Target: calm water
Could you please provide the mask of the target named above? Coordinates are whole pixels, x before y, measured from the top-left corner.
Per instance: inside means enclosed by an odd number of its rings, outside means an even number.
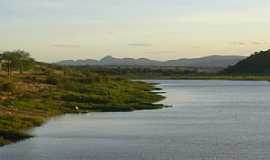
[[[151,111],[143,111],[127,113],[93,113],[85,115],[67,115],[52,120],[47,124],[30,132],[37,137],[12,145],[6,146],[0,149],[0,160],[270,160],[270,83],[266,82],[232,81],[154,81],[161,83],[161,87],[166,91],[167,98],[163,103],[169,104],[174,106],[174,108]]]

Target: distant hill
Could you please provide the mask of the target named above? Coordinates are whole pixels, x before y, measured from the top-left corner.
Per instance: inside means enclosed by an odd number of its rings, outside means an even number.
[[[214,56],[200,57],[202,58],[184,59],[172,60],[165,62],[166,65],[173,66],[181,66],[198,67],[228,67],[228,66],[236,64],[236,63],[245,58],[246,57],[240,56],[226,56],[212,55]]]
[[[228,67],[225,71],[225,72],[230,73],[255,73],[259,74],[266,73],[270,74],[270,50],[266,50],[268,51],[263,51],[254,53],[254,54],[247,58],[242,60],[235,65]]]
[[[213,55],[215,56],[210,56],[199,58],[181,59],[165,61],[158,61],[145,58],[133,59],[135,58],[116,58],[111,56],[107,56],[98,61],[96,60],[91,59],[83,60],[67,60],[58,62],[57,64],[62,65],[71,65],[75,66],[90,65],[117,65],[122,66],[120,65],[147,66],[173,66],[194,67],[218,67],[225,68],[231,65],[233,65],[246,57],[240,56],[225,56]]]

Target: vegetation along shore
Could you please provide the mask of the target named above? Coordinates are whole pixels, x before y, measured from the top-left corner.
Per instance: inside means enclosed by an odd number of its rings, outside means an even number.
[[[159,109],[167,106],[155,103],[165,98],[164,97],[152,91],[156,89],[155,85],[143,82],[132,81],[122,78],[95,73],[87,70],[81,70],[67,67],[63,67],[42,63],[36,62],[31,58],[29,54],[23,51],[15,51],[11,52],[5,52],[1,54],[0,89],[0,146],[18,141],[32,136],[27,134],[23,131],[30,128],[41,125],[51,117],[66,113],[108,112],[122,112],[149,109]]]

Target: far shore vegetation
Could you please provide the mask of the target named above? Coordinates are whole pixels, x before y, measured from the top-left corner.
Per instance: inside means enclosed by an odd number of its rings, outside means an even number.
[[[113,76],[124,77],[130,79],[164,79],[187,80],[247,80],[266,81],[270,81],[270,50],[263,51],[257,52],[246,58],[242,60],[236,64],[227,68],[215,68],[195,67],[189,66],[191,67],[183,66],[185,67],[177,66],[72,66],[75,68],[82,70],[86,70],[98,73],[101,73]]]
[[[77,67],[72,67],[81,70],[86,70],[97,73],[101,73],[115,77],[124,77],[128,79],[145,80],[169,80],[167,79],[174,80],[240,80],[247,81],[245,80],[258,81],[269,81],[270,79],[270,73],[262,73],[258,74],[252,73],[234,73],[220,72],[214,73],[200,72],[195,70],[189,71],[171,67],[172,68],[164,68],[160,67],[156,68],[155,67],[149,68],[135,67],[137,66],[127,68],[121,67],[115,67],[115,66],[110,68],[108,67],[86,66],[75,66]]]

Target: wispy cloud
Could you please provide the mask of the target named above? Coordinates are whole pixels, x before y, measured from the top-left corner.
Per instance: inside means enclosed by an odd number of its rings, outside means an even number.
[[[256,41],[250,42],[254,45],[261,45],[263,43]]]
[[[149,47],[154,46],[152,44],[148,43],[132,43],[128,44],[128,46],[139,47]]]
[[[266,41],[252,41],[251,44],[256,45],[269,45],[270,43]]]
[[[234,42],[230,42],[229,44],[237,46],[244,46],[248,44],[246,42],[236,41],[232,41]]]
[[[250,41],[246,42],[238,41],[234,41],[229,43],[230,45],[239,46],[247,46],[250,45],[248,46],[253,45],[269,45],[270,43],[270,42],[264,41]]]
[[[52,47],[59,48],[80,48],[81,46],[80,45],[72,44],[55,44],[51,45]]]
[[[169,50],[162,50],[158,51],[155,51],[145,52],[145,54],[172,54],[179,53],[177,51]]]

